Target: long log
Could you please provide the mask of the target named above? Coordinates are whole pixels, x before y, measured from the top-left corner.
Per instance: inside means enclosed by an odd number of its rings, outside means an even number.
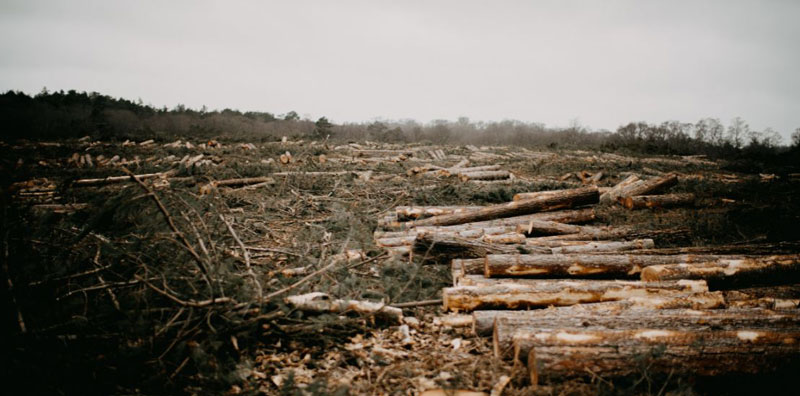
[[[73,182],[73,186],[94,186],[133,181],[131,176],[126,175],[124,176],[110,176],[105,178],[87,179],[78,179]],[[170,171],[146,174],[134,175],[140,180],[156,178],[165,178],[173,175],[178,172],[175,170],[170,170]]]
[[[729,255],[733,254],[752,255],[787,254],[794,253],[800,250],[800,243],[794,242],[781,242],[779,243],[745,244],[700,246],[669,248],[656,248],[631,251],[630,254],[655,254],[665,255],[688,254],[710,254]]]
[[[657,230],[636,230],[632,228],[624,227],[616,228],[604,227],[597,231],[592,231],[588,233],[580,233],[528,238],[525,244],[532,245],[538,245],[555,241],[590,241],[625,240],[660,237],[685,235],[689,233],[688,229],[684,228]]]
[[[546,221],[531,219],[525,224],[518,224],[516,232],[530,236],[556,235],[573,234],[579,233],[588,234],[595,234],[601,232],[601,229],[596,227],[567,224],[553,221]]]
[[[671,297],[708,291],[706,284],[689,281],[681,281],[673,283],[663,283],[653,287],[644,282],[606,281],[565,281],[561,280],[527,284],[511,284],[507,283],[490,286],[456,286],[443,289],[443,303],[445,310],[458,311],[472,311],[478,309],[509,309],[530,308],[552,306],[566,306],[575,304],[625,300],[630,298]]]
[[[647,195],[656,192],[662,191],[677,184],[678,178],[676,174],[671,173],[660,177],[657,177],[647,180],[642,183],[634,183],[624,188],[620,191],[617,199],[633,196]]]
[[[404,221],[413,220],[447,214],[477,210],[481,208],[481,206],[400,206],[395,208],[396,217],[398,221]]]
[[[492,335],[495,321],[502,319],[512,324],[516,323],[525,324],[530,328],[547,328],[570,327],[576,328],[589,327],[626,328],[630,326],[655,327],[663,325],[670,325],[676,321],[685,321],[714,328],[724,329],[728,328],[733,329],[740,326],[753,326],[756,321],[770,327],[779,327],[800,326],[800,313],[789,311],[775,311],[769,307],[729,307],[725,309],[694,309],[682,308],[656,309],[638,304],[634,301],[617,301],[592,304],[581,304],[563,307],[553,307],[523,311],[499,310],[477,310],[472,313],[472,328],[477,335],[486,336]]]
[[[556,221],[562,223],[583,223],[591,221],[595,219],[596,215],[593,209],[589,208],[584,209],[566,210],[536,213],[525,215],[461,224],[457,225],[443,226],[422,226],[414,228],[408,227],[408,222],[399,222],[394,219],[388,218],[378,225],[390,231],[387,231],[393,233],[405,233],[410,234],[422,230],[433,232],[445,231],[458,231],[466,229],[472,229],[502,226],[512,226],[511,232],[515,229],[518,224],[523,224],[532,219],[547,221]]]
[[[585,330],[565,329],[517,331],[513,338],[515,358],[527,360],[531,382],[535,384],[541,378],[552,379],[556,378],[598,376],[606,378],[640,374],[643,367],[649,372],[670,373],[680,375],[717,375],[725,373],[763,373],[781,368],[788,364],[796,364],[800,349],[800,330],[768,330],[762,329],[714,330],[687,328],[669,330],[643,327],[635,330]]]
[[[526,247],[522,250],[517,247],[510,247],[507,245],[502,245],[486,243],[478,240],[451,236],[444,236],[440,234],[419,234],[416,238],[414,246],[414,250],[420,253],[435,255],[457,255],[458,257],[471,258],[483,257],[489,254],[511,254],[525,251],[543,254],[550,253],[547,249],[535,247]]]
[[[582,277],[607,277],[630,278],[639,274],[643,268],[656,265],[673,264],[683,264],[716,262],[732,258],[741,258],[741,256],[693,255],[648,255],[616,254],[602,255],[580,254],[527,254],[505,255],[490,254],[486,256],[485,277],[538,277],[559,278]],[[664,278],[660,280],[677,279],[674,277]]]
[[[548,190],[546,191],[531,192],[521,193],[515,194],[513,197],[513,201],[517,201],[531,199],[537,199],[543,197],[551,196],[555,194],[559,194],[569,190]]]
[[[510,217],[569,208],[596,203],[599,195],[596,187],[583,187],[552,196],[488,206],[476,211],[438,216],[414,221],[407,223],[408,227],[457,225],[462,224]]]
[[[292,307],[303,311],[318,312],[332,312],[336,313],[353,312],[373,315],[387,319],[395,322],[402,323],[403,316],[402,309],[385,305],[387,304],[366,301],[333,299],[328,294],[317,292],[292,296],[286,298],[285,302]]]
[[[605,204],[616,202],[618,196],[620,191],[628,186],[633,183],[639,181],[639,177],[635,175],[631,175],[613,187],[608,191],[602,194],[599,199],[599,202]]]
[[[552,254],[591,254],[601,252],[609,252],[632,251],[639,249],[652,249],[654,246],[654,241],[651,239],[636,239],[638,240],[626,241],[602,242],[592,242],[580,245],[557,247],[551,248]]]
[[[683,194],[646,195],[630,196],[620,199],[623,206],[628,209],[657,208],[662,208],[687,205],[692,205],[695,200],[695,195],[690,193]]]
[[[504,180],[509,178],[511,174],[505,170],[498,170],[494,171],[489,171],[467,172],[459,172],[458,176],[461,181],[465,182],[471,180]]]
[[[514,334],[521,330],[525,331],[570,328],[579,330],[598,329],[634,330],[644,328],[714,330],[736,330],[740,328],[761,329],[777,329],[796,330],[800,329],[800,312],[777,312],[760,308],[695,310],[691,309],[678,309],[656,310],[635,307],[614,312],[599,313],[595,310],[582,309],[583,305],[571,307],[562,307],[528,311],[474,311],[473,316],[473,328],[480,331],[479,335],[492,335],[494,353],[496,358],[508,358],[512,356]]]
[[[800,280],[800,254],[766,256],[756,257],[722,258],[715,260],[707,260],[691,263],[673,263],[649,267],[642,271],[641,279],[645,281],[658,281],[672,279],[703,279],[720,286],[733,284],[737,285],[767,283],[781,284],[796,283]]]

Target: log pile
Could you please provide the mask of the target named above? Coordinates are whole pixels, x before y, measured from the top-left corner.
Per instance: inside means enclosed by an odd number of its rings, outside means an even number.
[[[596,185],[574,189],[518,194],[511,203],[487,206],[398,207],[392,216],[381,221],[375,234],[376,244],[394,252],[451,264],[453,286],[442,289],[443,310],[455,313],[440,322],[452,326],[471,326],[477,335],[492,337],[495,356],[526,363],[532,384],[540,380],[599,376],[603,378],[634,375],[643,364],[654,372],[694,375],[768,372],[800,359],[800,299],[761,295],[751,287],[796,284],[800,278],[800,257],[796,245],[745,245],[710,247],[658,248],[652,236],[676,230],[641,231],[634,228],[585,225],[596,219],[592,205],[618,203],[630,209],[687,205],[695,200],[690,194],[657,194],[678,183],[676,174],[666,174],[643,180],[633,175],[601,194]]]

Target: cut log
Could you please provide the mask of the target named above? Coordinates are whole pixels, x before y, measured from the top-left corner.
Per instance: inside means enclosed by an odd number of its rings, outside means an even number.
[[[630,298],[673,297],[694,293],[708,292],[705,282],[682,281],[671,283],[662,283],[654,287],[649,287],[649,283],[641,282],[611,281],[585,281],[545,280],[528,284],[513,284],[507,283],[490,286],[458,286],[443,289],[443,302],[445,310],[458,311],[472,311],[478,309],[512,309],[554,306],[566,306],[575,304],[625,300]]]
[[[684,194],[647,195],[645,195],[622,197],[619,198],[623,206],[629,209],[654,208],[669,207],[688,205],[692,205],[695,200],[694,194],[688,193]]]
[[[553,307],[523,311],[497,310],[477,310],[472,313],[474,333],[483,336],[492,335],[495,321],[502,318],[513,322],[530,323],[532,328],[572,327],[577,328],[592,326],[615,328],[639,323],[644,327],[654,326],[676,320],[694,320],[696,325],[705,325],[716,328],[733,328],[750,320],[755,321],[762,320],[770,326],[782,327],[793,326],[800,320],[800,312],[774,312],[770,307],[730,307],[726,309],[712,309],[724,306],[720,304],[707,308],[701,308],[699,302],[695,294],[696,304],[677,303],[657,305],[641,304],[642,299],[576,305],[563,307]],[[712,293],[705,295],[720,297],[721,293]],[[746,325],[753,325],[748,321]]]
[[[110,176],[105,178],[87,179],[78,179],[73,182],[73,186],[96,186],[132,181],[134,180],[130,176],[127,175],[123,176]],[[166,178],[173,175],[178,171],[174,170],[170,170],[170,171],[146,174],[135,175],[138,179],[142,180],[156,178]]]
[[[557,378],[597,376],[605,378],[640,374],[643,366],[647,371],[683,375],[717,375],[727,373],[761,373],[771,371],[796,362],[800,351],[800,331],[755,329],[715,330],[685,328],[668,330],[644,327],[636,330],[584,330],[566,329],[518,331],[514,336],[514,356],[519,359],[527,360],[532,383],[536,383],[540,377],[550,380]]]
[[[678,178],[676,174],[671,173],[660,177],[656,177],[645,181],[641,183],[634,183],[629,186],[622,189],[618,196],[618,200],[629,196],[634,196],[647,195],[656,192],[662,191],[677,184]]]
[[[395,208],[395,212],[397,216],[397,221],[404,221],[420,219],[446,214],[459,213],[481,209],[481,206],[400,206]]]
[[[631,228],[622,228],[598,227],[599,231],[592,230],[590,233],[584,233],[557,235],[541,237],[528,238],[526,244],[536,246],[545,243],[549,243],[555,241],[581,241],[626,240],[673,236],[671,237],[686,235],[690,231],[686,228],[655,230],[644,230],[638,231]]]
[[[261,177],[240,178],[234,179],[230,179],[220,180],[212,182],[212,184],[218,187],[220,186],[227,187],[235,187],[239,186],[256,184],[261,183],[274,183],[274,179],[271,177],[263,176]]]
[[[460,277],[467,275],[483,275],[485,265],[483,258],[478,258],[474,259],[453,259],[451,263],[451,268],[453,275],[453,284],[455,285]]]
[[[546,221],[531,219],[525,224],[518,225],[516,229],[517,233],[524,234],[530,236],[577,234],[582,234],[591,235],[601,233],[604,229],[594,227],[574,225],[551,221]]]
[[[602,194],[599,199],[600,203],[608,204],[616,202],[619,192],[633,183],[639,181],[639,177],[635,175],[631,175],[613,187],[608,191]]]
[[[552,196],[488,206],[476,211],[436,216],[407,223],[408,227],[457,225],[474,222],[517,216],[539,212],[551,211],[596,203],[599,197],[597,187],[586,187],[566,191]]]
[[[459,257],[468,258],[484,257],[488,254],[511,254],[520,252],[520,247],[509,247],[509,245],[500,245],[487,243],[477,240],[438,234],[419,234],[416,238],[414,246],[414,250],[420,253],[437,256],[438,255],[455,255]],[[542,254],[549,253],[549,250],[536,247],[521,247],[525,250]]]
[[[664,255],[687,254],[718,254],[722,255],[739,254],[755,255],[784,254],[794,253],[800,250],[800,243],[794,242],[782,242],[778,243],[747,244],[731,245],[721,245],[669,248],[657,248],[632,251],[631,254],[660,254]]]
[[[509,178],[511,174],[507,171],[503,170],[499,170],[495,171],[490,171],[468,172],[459,172],[459,179],[463,182],[474,180],[504,180]]]
[[[439,232],[458,231],[466,229],[473,229],[502,226],[512,226],[510,232],[514,231],[518,224],[524,224],[531,219],[550,221],[556,221],[562,223],[584,223],[594,220],[596,216],[594,210],[590,208],[582,209],[547,212],[536,213],[525,215],[475,222],[446,226],[423,226],[412,228],[408,226],[409,222],[399,222],[386,220],[378,225],[388,230],[399,230],[399,232],[414,233],[421,230],[433,232]]]
[[[566,246],[550,248],[553,254],[590,254],[600,252],[613,252],[628,251],[640,249],[652,249],[654,246],[654,241],[651,239],[636,239],[638,240],[611,242],[592,242],[580,245]]]
[[[560,194],[568,190],[547,190],[549,191],[544,191],[521,193],[515,194],[513,197],[513,201],[517,201],[531,199],[535,199],[548,196],[551,196],[555,194]]]
[[[403,316],[402,309],[388,306],[382,303],[354,300],[348,300],[332,299],[328,294],[317,292],[287,297],[284,302],[296,309],[312,312],[331,312],[335,313],[354,312],[361,314],[369,314],[399,323],[402,323]]]
[[[627,286],[635,288],[648,288],[652,283],[637,281],[601,280],[543,279],[517,278],[487,278],[480,274],[463,274],[457,280],[454,286],[476,286],[485,287],[505,285],[514,285],[540,287],[564,287],[581,286],[585,284],[590,284],[594,287],[600,288],[609,287]],[[692,280],[683,280],[679,281],[670,281],[657,283],[653,283],[655,289],[664,289],[699,292],[708,291],[705,282]],[[609,301],[620,301],[618,299]]]
[[[764,256],[756,257],[740,257],[720,258],[716,260],[708,259],[700,261],[686,262],[657,265],[642,271],[641,279],[645,281],[658,281],[672,279],[703,279],[720,287],[731,285],[780,284],[797,283],[800,278],[800,254],[793,254],[789,255]]]
[[[601,255],[579,254],[512,254],[508,255],[498,254],[491,254],[486,256],[486,263],[484,275],[488,277],[538,277],[559,278],[582,277],[605,277],[632,278],[639,274],[644,267],[667,264],[683,264],[717,262],[724,259],[741,258],[741,256],[695,255],[647,255],[617,254]],[[678,278],[672,277],[665,278],[646,278],[650,280],[660,279],[665,280]]]
[[[492,335],[494,353],[496,358],[509,358],[513,356],[512,340],[515,333],[521,330],[542,330],[568,328],[579,330],[598,329],[634,330],[644,328],[676,329],[687,328],[699,330],[735,330],[739,328],[764,329],[800,329],[800,313],[778,312],[766,309],[751,308],[741,309],[707,309],[703,310],[679,309],[653,310],[639,307],[603,312],[592,309],[585,309],[586,305],[569,306],[527,311],[474,311],[472,323],[473,328],[480,335]]]

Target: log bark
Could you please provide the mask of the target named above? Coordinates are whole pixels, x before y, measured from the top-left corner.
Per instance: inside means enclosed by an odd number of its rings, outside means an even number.
[[[557,235],[541,237],[528,238],[525,244],[534,245],[538,245],[555,241],[591,241],[624,240],[687,235],[690,231],[686,228],[669,229],[659,230],[635,230],[631,228],[616,228],[604,227],[595,232],[571,234]]]
[[[596,203],[599,195],[596,187],[583,187],[552,196],[488,206],[476,211],[438,216],[414,221],[407,224],[408,227],[457,225],[461,224],[518,216],[540,212],[551,211]]]
[[[296,309],[312,312],[332,312],[336,313],[351,312],[355,312],[361,314],[369,314],[399,323],[402,323],[403,316],[402,309],[389,306],[385,304],[366,301],[333,299],[328,294],[317,292],[287,297],[284,302]]]
[[[628,278],[634,277],[640,273],[643,268],[656,265],[673,264],[685,264],[715,262],[730,259],[740,259],[741,256],[695,255],[648,255],[616,254],[602,255],[580,254],[537,254],[529,255],[521,254],[515,255],[491,254],[486,256],[484,276],[489,277],[543,277],[554,278],[587,277],[605,277]],[[646,280],[659,280],[679,279],[675,277],[652,278]]]
[[[613,187],[608,191],[602,194],[599,199],[599,203],[608,204],[616,202],[618,196],[620,191],[636,181],[639,181],[639,177],[635,175],[631,175]]]
[[[654,241],[651,239],[636,239],[638,240],[626,241],[604,242],[592,242],[580,245],[557,247],[551,248],[552,254],[591,254],[601,252],[610,252],[631,251],[639,249],[652,249],[654,246]]]
[[[483,258],[479,258],[475,259],[453,259],[451,263],[451,268],[453,276],[453,284],[455,285],[460,277],[467,275],[483,275],[485,265]]]
[[[645,181],[641,183],[634,183],[622,189],[619,194],[619,198],[624,198],[630,196],[635,196],[646,195],[665,190],[668,188],[677,184],[678,178],[676,174],[671,173],[660,177],[656,177]]]
[[[458,286],[443,289],[443,303],[445,310],[458,311],[472,311],[478,309],[511,309],[575,305],[575,304],[625,300],[632,298],[658,298],[682,296],[688,294],[707,292],[707,284],[688,281],[682,281],[670,283],[662,283],[650,288],[648,283],[642,282],[610,281],[582,281],[547,280],[528,284],[517,284],[505,283],[492,286]]]
[[[522,234],[529,236],[567,235],[568,234],[580,234],[593,235],[601,233],[605,231],[605,229],[596,227],[567,224],[551,221],[546,221],[531,219],[525,224],[521,224],[517,226],[516,232]]]
[[[527,361],[532,383],[537,383],[539,378],[552,379],[556,378],[598,376],[606,378],[640,374],[643,367],[649,372],[658,372],[682,375],[717,375],[727,373],[760,373],[775,370],[789,364],[795,364],[800,353],[800,331],[758,329],[716,330],[640,328],[633,330],[582,330],[566,329],[518,331],[514,336],[514,357]]]
[[[620,198],[622,205],[628,209],[656,208],[692,205],[695,200],[694,194],[688,193],[684,194],[647,195],[631,196]]]
[[[782,242],[778,243],[747,244],[731,245],[723,245],[701,246],[673,248],[656,248],[631,251],[630,254],[659,254],[664,255],[687,254],[713,254],[726,255],[737,254],[758,255],[781,254],[787,254],[794,253],[800,250],[800,243],[794,242]]]
[[[481,206],[400,206],[395,208],[396,216],[397,221],[404,221],[420,219],[446,214],[459,213],[481,209]]]
[[[741,309],[708,309],[702,310],[680,309],[655,310],[636,307],[602,314],[592,310],[582,309],[583,305],[573,307],[563,307],[526,311],[474,311],[473,316],[473,327],[481,335],[492,335],[494,353],[496,358],[509,358],[513,356],[512,340],[515,333],[521,330],[525,331],[569,328],[577,330],[597,329],[634,330],[644,328],[714,330],[735,330],[740,328],[761,329],[800,329],[800,313],[778,312],[766,309],[751,308]]]
[[[460,172],[459,172],[458,176],[461,181],[464,182],[471,180],[504,180],[510,178],[510,172],[503,170],[497,170],[495,171]]]
[[[78,179],[73,182],[73,186],[95,186],[132,181],[133,181],[131,176],[126,175],[124,176],[110,176],[105,178],[87,179]],[[136,175],[136,178],[142,180],[147,179],[167,177],[174,175],[177,171],[171,169],[170,171]]]
[[[389,230],[396,230],[390,232],[399,232],[412,233],[421,230],[429,230],[433,232],[442,231],[458,231],[466,229],[472,229],[502,226],[512,226],[512,232],[518,224],[523,224],[531,219],[550,221],[555,221],[563,223],[584,223],[594,220],[596,216],[594,210],[590,208],[585,209],[567,210],[536,213],[525,215],[508,217],[504,218],[446,226],[421,226],[414,228],[409,227],[409,222],[390,221],[386,219],[383,224],[378,224],[383,228]]]
[[[720,258],[716,260],[710,259],[688,263],[673,263],[661,265],[657,265],[642,271],[641,279],[645,281],[658,281],[672,279],[704,279],[720,287],[734,285],[738,286],[762,284],[778,284],[797,283],[800,278],[800,254],[783,255],[752,257],[740,257]]]
[[[523,193],[519,193],[513,196],[513,201],[517,201],[531,199],[537,199],[543,197],[551,196],[555,194],[560,194],[567,190],[550,190],[546,191],[531,192]]]
[[[687,308],[687,305],[674,304],[668,308],[638,304],[634,301],[617,301],[591,304],[581,304],[563,307],[553,307],[523,311],[495,310],[477,310],[472,313],[472,329],[477,335],[486,336],[492,335],[495,321],[502,319],[514,323],[527,323],[532,328],[544,328],[571,327],[576,328],[591,327],[624,328],[629,326],[654,327],[679,321],[721,329],[734,329],[742,325],[751,326],[756,322],[762,322],[769,327],[787,327],[800,325],[800,313],[791,311],[777,312],[770,307],[753,306],[731,307],[720,309]]]
[[[435,255],[457,255],[458,257],[471,258],[483,257],[489,254],[511,254],[520,251],[518,247],[510,247],[507,245],[500,245],[487,243],[477,240],[451,236],[443,236],[439,234],[419,234],[416,238],[414,246],[414,250],[422,254]],[[536,247],[531,247],[523,249],[533,252],[537,252],[541,254],[548,253],[550,251]]]

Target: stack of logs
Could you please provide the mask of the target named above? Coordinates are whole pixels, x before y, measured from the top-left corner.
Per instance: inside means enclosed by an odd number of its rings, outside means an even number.
[[[469,166],[469,160],[465,159],[450,167],[443,167],[431,165],[427,165],[413,168],[408,171],[408,176],[443,177],[450,177],[454,176],[463,182],[472,181],[478,181],[482,182],[489,181],[496,181],[513,180],[514,176],[511,172],[501,169],[500,165]]]
[[[495,356],[527,363],[532,384],[540,380],[598,376],[605,378],[634,374],[646,367],[648,371],[692,375],[711,375],[734,372],[757,373],[776,369],[800,359],[800,300],[758,296],[749,287],[761,284],[798,283],[800,260],[796,245],[744,245],[678,248],[657,248],[652,238],[662,232],[584,225],[595,218],[593,204],[618,202],[630,208],[665,206],[691,202],[695,198],[684,194],[651,195],[676,183],[674,174],[646,180],[631,176],[601,195],[597,187],[519,194],[512,203],[478,207],[398,207],[394,217],[384,219],[375,235],[378,245],[397,253],[422,255],[424,259],[451,262],[454,286],[443,289],[443,309],[457,313],[441,318],[451,326],[471,326],[478,335],[492,336]]]

